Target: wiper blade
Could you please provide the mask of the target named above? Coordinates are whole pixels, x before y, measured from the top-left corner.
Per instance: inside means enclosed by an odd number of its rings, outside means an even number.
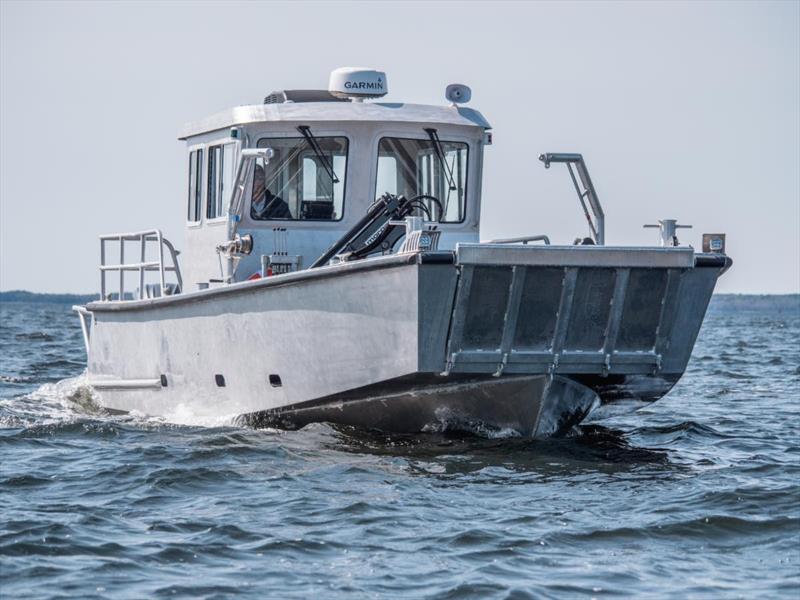
[[[317,158],[322,164],[328,174],[331,178],[333,183],[339,183],[339,179],[336,175],[332,166],[323,152],[317,140],[311,132],[309,126],[298,126],[297,128],[314,152]]]
[[[449,190],[457,190],[453,175],[449,165],[447,164],[443,149],[436,129],[432,128],[426,128],[425,131],[428,135],[434,147],[441,166],[445,172],[448,179]]]

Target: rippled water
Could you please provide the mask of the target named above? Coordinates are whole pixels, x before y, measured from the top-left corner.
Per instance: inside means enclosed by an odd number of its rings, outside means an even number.
[[[556,597],[799,597],[800,588],[800,298],[742,298],[715,297],[687,374],[667,398],[636,414],[588,425],[566,439],[543,441],[455,436],[387,436],[319,425],[295,432],[241,429],[224,424],[178,425],[150,418],[106,416],[81,382],[84,354],[78,322],[63,304],[2,304],[0,347],[0,594],[4,597],[226,597],[325,598],[348,597],[527,598]]]

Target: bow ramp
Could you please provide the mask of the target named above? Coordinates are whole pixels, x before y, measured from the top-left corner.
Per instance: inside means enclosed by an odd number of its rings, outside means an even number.
[[[570,374],[644,374],[684,368],[692,343],[679,339],[681,330],[693,329],[701,319],[716,278],[694,273],[695,257],[691,248],[629,248],[594,246],[513,246],[502,244],[460,244],[456,251],[456,262],[460,272],[448,340],[446,372]]]

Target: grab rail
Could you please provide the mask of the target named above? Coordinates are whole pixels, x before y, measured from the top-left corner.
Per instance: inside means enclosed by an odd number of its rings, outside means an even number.
[[[544,163],[545,168],[549,168],[551,163],[566,163],[571,178],[580,203],[592,234],[593,239],[596,245],[605,245],[604,228],[604,213],[584,160],[581,154],[565,153],[546,153],[539,156],[539,160]],[[593,220],[586,205],[587,200],[595,220]],[[578,174],[576,179],[573,165]],[[579,177],[581,185],[577,182]]]
[[[80,322],[86,353],[88,358],[90,346],[90,331],[85,318],[92,318],[92,313],[83,306],[73,305],[71,309],[78,314]]]
[[[510,244],[521,243],[526,246],[528,242],[543,241],[545,245],[550,245],[550,238],[546,235],[535,235],[533,236],[528,236],[512,238],[498,239],[491,240],[487,243],[502,244]]]
[[[170,292],[166,282],[165,273],[170,271],[175,273],[178,289],[182,291],[183,285],[182,278],[177,258],[178,252],[169,240],[165,239],[160,230],[154,229],[137,232],[100,235],[100,246],[101,300],[111,299],[106,293],[106,272],[119,272],[119,281],[118,296],[119,300],[124,300],[125,288],[125,271],[139,271],[139,299],[145,299],[145,273],[151,271],[158,271],[159,277],[160,295],[165,296]],[[125,242],[140,242],[140,262],[125,263]],[[119,264],[106,264],[106,242],[119,242]],[[157,260],[146,261],[147,242],[157,242]],[[165,246],[169,254],[173,266],[164,266],[164,250]]]

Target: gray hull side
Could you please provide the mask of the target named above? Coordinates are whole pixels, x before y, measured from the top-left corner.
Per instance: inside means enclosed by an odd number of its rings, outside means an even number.
[[[163,302],[140,310],[94,311],[87,375],[99,390],[103,404],[113,409],[165,415],[188,412],[199,417],[219,417],[237,415],[292,405],[416,372],[418,365],[417,265],[400,265],[359,273],[346,273],[334,278],[317,278],[289,285],[245,287],[236,293],[208,296],[192,302]],[[124,386],[129,382],[160,381],[162,374],[167,386],[139,389]],[[280,377],[280,387],[270,383],[270,375]],[[224,378],[224,386],[218,385],[217,376]]]

